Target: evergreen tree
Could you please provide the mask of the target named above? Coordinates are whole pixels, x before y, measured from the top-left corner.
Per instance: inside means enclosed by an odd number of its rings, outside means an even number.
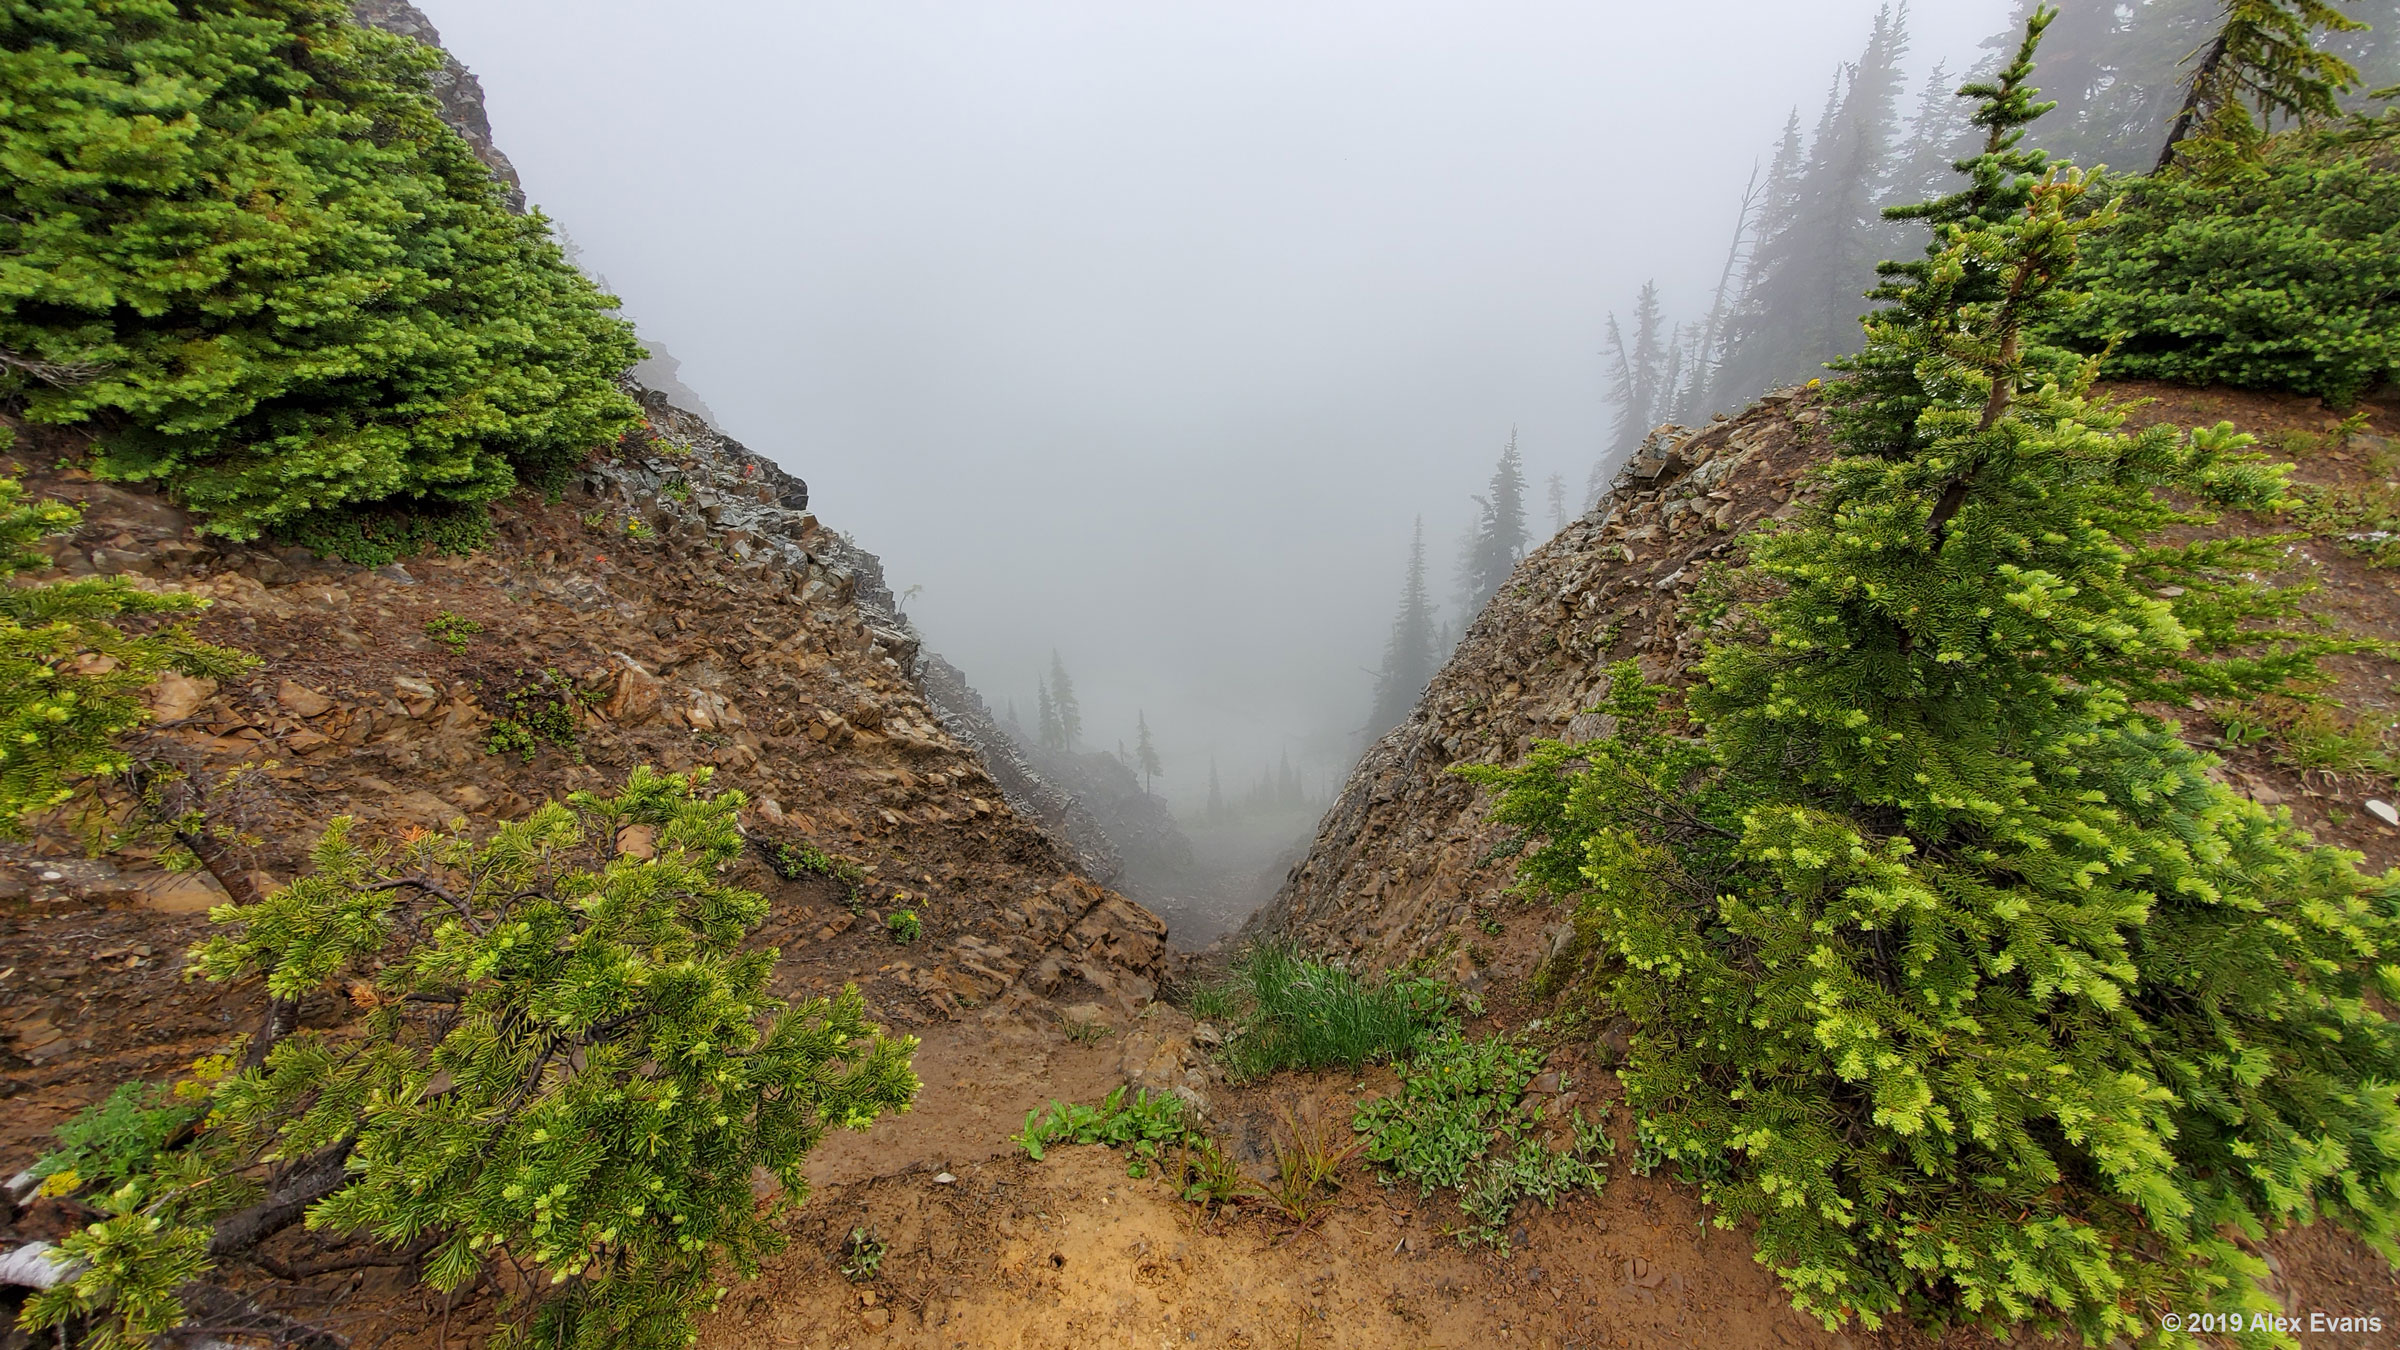
[[[1833,363],[1857,376],[1839,389],[1837,415],[1849,448],[1862,453],[1905,456],[1919,449],[1926,431],[1919,419],[1935,397],[1920,374],[1925,361],[1946,359],[1955,340],[1942,326],[1942,317],[2002,302],[2008,279],[2005,259],[1955,251],[1960,235],[1989,229],[2023,213],[2049,166],[2046,152],[2023,148],[2027,127],[2051,108],[2033,101],[2034,52],[2057,11],[2039,7],[2027,20],[2026,35],[2012,61],[1990,82],[1969,82],[1959,96],[1980,100],[1970,122],[1986,133],[1982,154],[1960,165],[1967,182],[1947,197],[1886,210],[1892,220],[1925,220],[1932,236],[1924,258],[1878,265],[1881,281],[1868,296],[1893,308],[1867,317],[1868,327],[1886,335],[1856,358]]]
[[[1700,421],[1717,408],[1719,401],[1719,379],[1738,299],[1736,287],[1762,201],[1762,188],[1755,164],[1737,213],[1736,226],[1712,298],[1710,311],[1699,330],[1689,377],[1690,392],[1681,411],[1688,420]],[[1596,484],[1591,498],[1596,502],[1599,490]],[[1796,136],[1796,123],[1791,129]]]
[[[1150,790],[1151,780],[1164,774],[1163,767],[1146,722],[1146,713],[1137,712],[1137,740],[1135,749],[1136,763],[1145,777],[1145,793]]]
[[[1799,195],[1805,171],[1805,146],[1797,107],[1790,112],[1760,193],[1752,242],[1743,261],[1738,297],[1726,321],[1711,385],[1712,398],[1727,406],[1771,384],[1773,370],[1780,366],[1783,335],[1775,329],[1769,307],[1771,295],[1768,278],[1775,272],[1780,251],[1799,226]]]
[[[2276,116],[2332,118],[2340,114],[2339,94],[2355,86],[2360,73],[2340,56],[2316,46],[2319,31],[2345,33],[2365,27],[2323,0],[2225,0],[2221,27],[2186,81],[2184,101],[2156,162],[2161,172],[2177,160],[2177,146],[2205,124],[2213,141],[2234,147],[2253,143],[2261,132],[2250,116],[2252,105],[2269,125]]]
[[[1905,145],[1898,151],[1891,173],[1891,195],[1896,205],[1917,202],[1947,194],[1957,162],[1975,152],[1972,110],[1958,95],[1945,66],[1937,63],[1925,81]]]
[[[1524,553],[1527,540],[1526,485],[1514,431],[1503,450],[1489,484],[1489,495],[1476,497],[1479,509],[1478,521],[1469,543],[1462,579],[1462,608],[1476,612],[1503,585]]]
[[[1769,176],[1760,237],[1745,274],[1744,294],[1715,393],[1726,402],[1808,377],[1830,359],[1856,351],[1855,287],[1868,274],[1890,237],[1880,211],[1888,202],[1887,168],[1895,142],[1903,60],[1907,49],[1905,15],[1887,8],[1879,12],[1859,61],[1838,73],[1804,157],[1800,149],[1796,113]]]
[[[1223,824],[1227,819],[1227,807],[1222,791],[1217,762],[1212,754],[1210,762],[1209,784],[1205,818],[1212,824]]]
[[[1577,923],[1600,954],[1596,986],[1638,1029],[1622,1070],[1643,1148],[1696,1176],[1720,1226],[1746,1225],[1800,1307],[1834,1325],[1910,1312],[1995,1325],[2059,1318],[2093,1344],[2152,1339],[2159,1309],[2276,1310],[2249,1244],[2275,1226],[2331,1218],[2400,1260],[2400,1036],[2375,1002],[2400,996],[2400,873],[2377,878],[2210,777],[2213,764],[2147,708],[2277,688],[2341,645],[2283,629],[2298,601],[2250,579],[2277,545],[2203,530],[2214,506],[2271,506],[2287,484],[2233,429],[2132,431],[2081,383],[2031,382],[2020,351],[2024,325],[2059,306],[2082,238],[2113,223],[2074,170],[2046,170],[2017,214],[1939,224],[1945,247],[1913,302],[1878,314],[1867,339],[1921,353],[1918,435],[1837,454],[1796,526],[1761,538],[1677,725],[1665,691],[1620,666],[1608,703],[1616,733],[1586,746],[1543,745],[1527,767],[1467,771],[1503,787],[1498,817],[1547,841],[1525,864],[1532,883],[1581,896]],[[2011,114],[2001,80],[1981,119],[1991,127]],[[1969,300],[1978,270],[2002,278],[1996,299]]]
[[[2008,26],[1984,44],[2004,63],[2017,49],[2027,22],[2038,9],[2057,10],[2044,41],[2044,63],[2039,97],[2059,105],[2033,132],[2035,143],[2052,154],[2088,165],[2130,166],[2150,162],[2175,115],[2187,75],[2186,61],[2211,42],[2222,13],[2222,0],[2062,0],[2053,6],[2038,0],[2020,0]]]
[[[197,0],[182,5],[62,3],[0,7],[0,315],[0,397],[37,422],[86,426],[98,433],[90,466],[101,478],[162,483],[214,533],[242,540],[372,502],[394,501],[412,511],[476,512],[523,480],[554,485],[587,455],[638,424],[638,410],[615,381],[645,354],[609,298],[567,263],[541,217],[510,214],[490,173],[442,119],[427,80],[441,56],[413,41],[356,24],[341,0]]]
[[[1058,652],[1054,649],[1050,686],[1060,740],[1058,748],[1071,751],[1078,745],[1082,732],[1082,722],[1079,701]]]
[[[1058,705],[1047,679],[1040,679],[1037,684],[1038,743],[1044,749],[1062,751],[1067,748],[1067,740],[1058,711]]]
[[[643,768],[613,797],[580,792],[478,842],[459,834],[423,834],[397,846],[357,843],[349,818],[336,819],[315,847],[311,872],[257,905],[226,905],[209,916],[221,931],[192,950],[192,970],[213,983],[256,986],[276,1000],[339,999],[362,1013],[342,1034],[300,1029],[277,1039],[255,1068],[188,1080],[171,1100],[196,1099],[207,1116],[97,1201],[104,1218],[60,1245],[88,1268],[30,1301],[21,1324],[31,1331],[97,1317],[105,1344],[140,1345],[183,1320],[184,1283],[296,1222],[388,1246],[444,1294],[512,1266],[496,1345],[683,1350],[730,1272],[748,1278],[786,1242],[778,1226],[807,1193],[806,1157],[831,1129],[863,1129],[914,1100],[913,1041],[868,1024],[857,989],[791,1006],[767,993],[777,953],[750,943],[769,905],[723,880],[744,850],[740,793],[706,794],[706,773],[660,777]],[[635,859],[613,845],[633,825],[655,830],[652,855]],[[771,1177],[778,1191],[762,1202],[752,1178]]]
[[[1432,678],[1441,657],[1436,647],[1435,614],[1426,588],[1423,525],[1421,516],[1416,522],[1401,601],[1387,645],[1377,682],[1369,733],[1378,736],[1405,719]]]
[[[1610,455],[1618,465],[1630,460],[1663,415],[1667,376],[1664,365],[1668,345],[1661,306],[1655,282],[1644,284],[1637,300],[1633,341],[1628,345],[1614,313],[1607,320],[1607,352],[1614,366],[1608,399],[1618,409],[1612,427]]]
[[[1546,480],[1546,489],[1552,521],[1554,535],[1564,531],[1568,520],[1566,481],[1562,473],[1554,471]],[[1421,519],[1418,527],[1421,535]]]

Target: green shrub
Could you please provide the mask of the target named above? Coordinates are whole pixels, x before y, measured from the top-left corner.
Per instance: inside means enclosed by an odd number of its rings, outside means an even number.
[[[2273,565],[2277,543],[2209,531],[2212,507],[2271,508],[2286,485],[2232,430],[2133,432],[2082,388],[2029,382],[2021,326],[2051,303],[2082,236],[2110,219],[2077,203],[2086,185],[2067,171],[2040,181],[2022,211],[1991,220],[1940,216],[1923,302],[1869,320],[1869,346],[1906,342],[1918,351],[1916,435],[1863,454],[1842,440],[1804,514],[1760,540],[1681,712],[1632,665],[1618,667],[1606,704],[1614,734],[1583,746],[1543,745],[1523,767],[1466,770],[1501,789],[1497,817],[1546,839],[1521,869],[1533,885],[1573,897],[1596,954],[1587,984],[1636,1027],[1620,1076],[1651,1152],[1695,1177],[1720,1226],[1745,1226],[1798,1305],[1831,1325],[1899,1316],[2072,1328],[2089,1342],[2192,1343],[2150,1320],[2163,1310],[2277,1311],[2248,1243],[2285,1224],[2330,1219],[2400,1260],[2400,1038],[2376,1001],[2400,996],[2400,874],[2378,878],[2210,778],[2212,763],[2145,707],[2272,692],[2330,644],[2275,629],[2294,604],[2246,575]],[[2000,299],[1944,301],[1972,257],[2001,276]]]
[[[386,506],[313,511],[277,524],[270,534],[280,543],[307,548],[321,557],[333,558],[364,567],[378,567],[420,556],[467,557],[489,544],[492,522],[481,504],[471,506],[400,508]]]
[[[210,1127],[99,1201],[105,1217],[63,1245],[92,1267],[28,1303],[22,1326],[36,1331],[95,1314],[132,1346],[178,1323],[183,1283],[278,1231],[226,1183],[326,1177],[303,1194],[307,1225],[404,1250],[427,1285],[454,1292],[501,1263],[511,1268],[496,1345],[680,1350],[693,1339],[695,1317],[722,1299],[727,1270],[749,1278],[784,1241],[777,1224],[806,1194],[805,1160],[830,1129],[863,1129],[914,1100],[913,1042],[869,1025],[857,989],[792,1005],[768,995],[776,952],[749,944],[769,905],[721,879],[743,848],[740,793],[707,794],[706,775],[660,776],[639,768],[614,797],[578,793],[478,841],[459,834],[422,834],[399,846],[361,844],[338,818],[315,846],[311,871],[259,904],[224,906],[210,915],[220,931],[192,951],[193,972],[215,983],[251,985],[284,1006],[332,993],[360,1011],[342,1032],[290,1031],[250,1044],[252,1066],[213,1084]],[[609,842],[633,824],[656,829],[651,858],[617,857]],[[766,1203],[752,1189],[762,1171],[782,1188]]]
[[[374,501],[436,511],[481,505],[523,481],[549,486],[640,419],[616,381],[643,353],[609,299],[567,263],[540,217],[512,217],[485,167],[441,120],[426,80],[440,57],[417,43],[355,24],[341,0],[65,0],[0,8],[0,265],[0,394],[38,422],[91,425],[101,435],[92,467],[105,478],[163,482],[216,532],[239,540]]]
[[[2260,167],[2222,179],[2179,171],[2123,181],[2123,224],[2086,247],[2075,281],[2089,296],[2038,329],[2045,339],[2087,354],[2109,350],[2102,370],[2109,376],[2292,391],[2344,404],[2385,384],[2400,361],[2400,161],[2391,148],[2398,119],[2373,136],[2354,131],[2297,131],[2274,138]]]
[[[1205,997],[1210,1005],[1226,1008],[1236,1024],[1223,1052],[1226,1065],[1236,1079],[1255,1079],[1283,1069],[1352,1068],[1405,1055],[1427,1036],[1451,1022],[1452,997],[1439,982],[1421,977],[1367,977],[1305,957],[1288,944],[1271,942],[1254,945],[1237,957],[1221,986]]]
[[[18,572],[48,568],[52,561],[34,547],[41,538],[74,531],[82,519],[78,508],[55,501],[27,501],[18,480],[0,477],[0,838],[21,837],[25,817],[66,805],[85,784],[123,772],[131,765],[119,739],[149,717],[140,694],[168,670],[195,676],[225,676],[247,667],[248,656],[198,641],[188,625],[165,618],[201,609],[207,601],[185,593],[141,590],[123,578],[88,578],[38,585],[8,585]]]
[[[1587,1121],[1578,1109],[1570,1108],[1571,1143],[1561,1151],[1548,1148],[1540,1137],[1543,1117],[1520,1107],[1526,1089],[1540,1070],[1545,1052],[1498,1037],[1470,1040],[1451,1031],[1431,1039],[1400,1068],[1400,1092],[1365,1103],[1357,1113],[1353,1127],[1366,1137],[1365,1157],[1395,1178],[1417,1182],[1422,1197],[1441,1189],[1454,1190],[1469,1221],[1457,1231],[1462,1245],[1489,1244],[1505,1253],[1510,1247],[1506,1226],[1518,1205],[1529,1198],[1551,1208],[1572,1189],[1599,1192],[1605,1181],[1605,1158],[1615,1148],[1595,1120]]]
[[[915,942],[922,933],[922,925],[919,916],[912,910],[903,909],[890,914],[886,920],[886,930],[896,943],[907,944]]]

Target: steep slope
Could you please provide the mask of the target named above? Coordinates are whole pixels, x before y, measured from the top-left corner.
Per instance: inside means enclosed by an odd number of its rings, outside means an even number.
[[[651,395],[652,434],[595,463],[560,503],[522,494],[496,509],[493,544],[470,557],[418,559],[374,569],[320,561],[299,550],[232,546],[195,535],[185,514],[157,496],[90,481],[71,465],[74,446],[56,434],[27,433],[18,461],[34,490],[87,504],[86,526],[56,552],[64,574],[125,571],[214,599],[201,631],[262,658],[256,670],[222,685],[174,678],[159,688],[151,754],[192,766],[252,842],[241,850],[261,885],[290,879],[325,820],[346,813],[377,834],[513,817],[544,798],[613,782],[639,762],[680,770],[704,766],[749,794],[760,856],[745,879],[779,901],[767,938],[784,946],[787,987],[822,988],[862,978],[880,1017],[911,1026],[1019,992],[1089,1000],[1146,998],[1162,951],[1159,921],[1080,874],[1050,836],[1018,815],[973,750],[946,732],[918,677],[920,639],[892,611],[875,560],[798,509],[799,482]],[[0,1144],[11,1149],[114,1080],[167,1066],[227,1028],[211,996],[174,980],[175,958],[223,893],[203,874],[167,873],[137,854],[88,863],[63,833],[0,867],[13,969],[0,988],[0,1092],[13,1103]],[[777,878],[766,864],[774,845],[803,842],[855,859],[865,871],[856,917],[836,880]],[[880,918],[900,906],[922,915],[925,934],[913,948],[891,947]],[[512,745],[511,725],[554,737]]]
[[[1537,738],[1577,739],[1594,733],[1596,722],[1584,712],[1602,693],[1608,664],[1635,657],[1653,678],[1670,678],[1697,652],[1693,636],[1678,623],[1677,613],[1707,564],[1731,553],[1744,526],[1792,510],[1795,481],[1812,457],[1824,416],[1812,395],[1788,391],[1698,433],[1661,427],[1594,510],[1525,559],[1477,619],[1409,717],[1370,747],[1324,819],[1308,854],[1246,931],[1288,933],[1312,947],[1381,966],[1419,960],[1457,946],[1478,910],[1497,900],[1513,881],[1507,861],[1492,854],[1506,833],[1483,823],[1485,803],[1476,789],[1447,770],[1458,764],[1507,762],[1523,755]],[[1462,949],[1456,973],[1472,976],[1475,963]]]

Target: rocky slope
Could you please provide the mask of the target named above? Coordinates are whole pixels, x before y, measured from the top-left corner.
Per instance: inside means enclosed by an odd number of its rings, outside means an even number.
[[[1720,420],[1701,432],[1662,427],[1594,509],[1529,556],[1483,610],[1409,718],[1370,747],[1321,824],[1309,852],[1246,932],[1290,934],[1310,947],[1382,967],[1456,952],[1454,973],[1473,982],[1480,973],[1461,936],[1513,884],[1513,869],[1492,854],[1507,833],[1484,822],[1485,795],[1447,770],[1456,765],[1507,762],[1523,756],[1536,738],[1577,739],[1596,733],[1596,720],[1584,712],[1604,692],[1606,667],[1632,657],[1653,679],[1673,678],[1697,652],[1676,616],[1705,565],[1730,554],[1745,526],[1795,510],[1795,482],[1820,436],[1823,412],[1808,393],[1772,395],[1738,419]]]
[[[202,633],[260,656],[258,668],[223,685],[173,678],[157,687],[152,751],[195,768],[250,839],[245,860],[263,884],[290,879],[325,820],[346,813],[380,834],[464,822],[478,830],[571,789],[609,785],[637,763],[714,770],[719,784],[745,790],[762,856],[743,879],[778,901],[767,937],[784,948],[784,984],[798,990],[862,978],[879,1016],[909,1026],[1017,995],[1133,1003],[1151,993],[1163,947],[1160,921],[1087,877],[1038,824],[1020,816],[972,746],[951,735],[918,678],[920,640],[893,611],[875,560],[801,510],[803,485],[651,395],[651,429],[590,466],[579,486],[554,505],[525,493],[499,506],[493,544],[477,554],[368,569],[317,560],[302,550],[235,546],[196,535],[184,514],[159,496],[88,480],[64,436],[26,430],[16,465],[36,492],[86,503],[85,528],[56,548],[60,573],[123,572],[212,598]],[[0,1096],[12,1100],[0,1145],[9,1151],[111,1082],[169,1065],[228,1028],[215,996],[174,979],[177,956],[224,893],[203,874],[166,873],[137,852],[94,863],[56,833],[0,862],[0,927],[11,955],[0,978]],[[854,914],[839,882],[775,877],[764,851],[803,840],[858,862],[867,876]],[[494,728],[549,716],[567,730],[556,742],[495,754]],[[880,918],[904,906],[922,915],[925,932],[914,947],[891,946]]]

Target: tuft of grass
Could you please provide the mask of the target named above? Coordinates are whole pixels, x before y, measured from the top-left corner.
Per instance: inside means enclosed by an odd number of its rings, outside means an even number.
[[[2374,725],[2363,720],[2347,721],[2325,705],[2313,704],[2304,707],[2285,724],[2280,733],[2283,748],[2276,754],[2277,762],[2297,771],[2344,775],[2390,775],[2400,770],[2400,756],[2394,752],[2395,727],[2391,724]]]
[[[1223,1056],[1233,1078],[1258,1079],[1281,1069],[1352,1068],[1405,1056],[1432,1034],[1454,1023],[1452,994],[1438,981],[1420,976],[1365,977],[1306,956],[1287,943],[1256,944],[1237,957],[1225,979],[1211,989],[1196,992],[1190,1002],[1194,1013],[1235,1022]]]
[[[1275,1171],[1272,1180],[1252,1188],[1252,1192],[1272,1204],[1293,1222],[1303,1224],[1340,1189],[1337,1178],[1341,1167],[1363,1149],[1368,1141],[1340,1128],[1338,1124],[1315,1112],[1298,1112],[1288,1107],[1278,1108],[1283,1130],[1270,1135],[1269,1152]]]
[[[1510,1245],[1506,1227],[1518,1206],[1529,1199],[1550,1208],[1574,1189],[1597,1192],[1605,1182],[1605,1159],[1615,1149],[1598,1122],[1571,1108],[1565,1121],[1571,1138],[1564,1149],[1553,1150],[1544,1142],[1542,1109],[1523,1105],[1525,1090],[1540,1070],[1545,1052],[1497,1036],[1473,1041],[1450,1032],[1430,1042],[1401,1069],[1401,1091],[1362,1105],[1353,1122],[1369,1159],[1395,1180],[1414,1180],[1427,1197],[1439,1188],[1455,1191],[1467,1221],[1456,1231],[1462,1245],[1490,1245],[1505,1253]]]

